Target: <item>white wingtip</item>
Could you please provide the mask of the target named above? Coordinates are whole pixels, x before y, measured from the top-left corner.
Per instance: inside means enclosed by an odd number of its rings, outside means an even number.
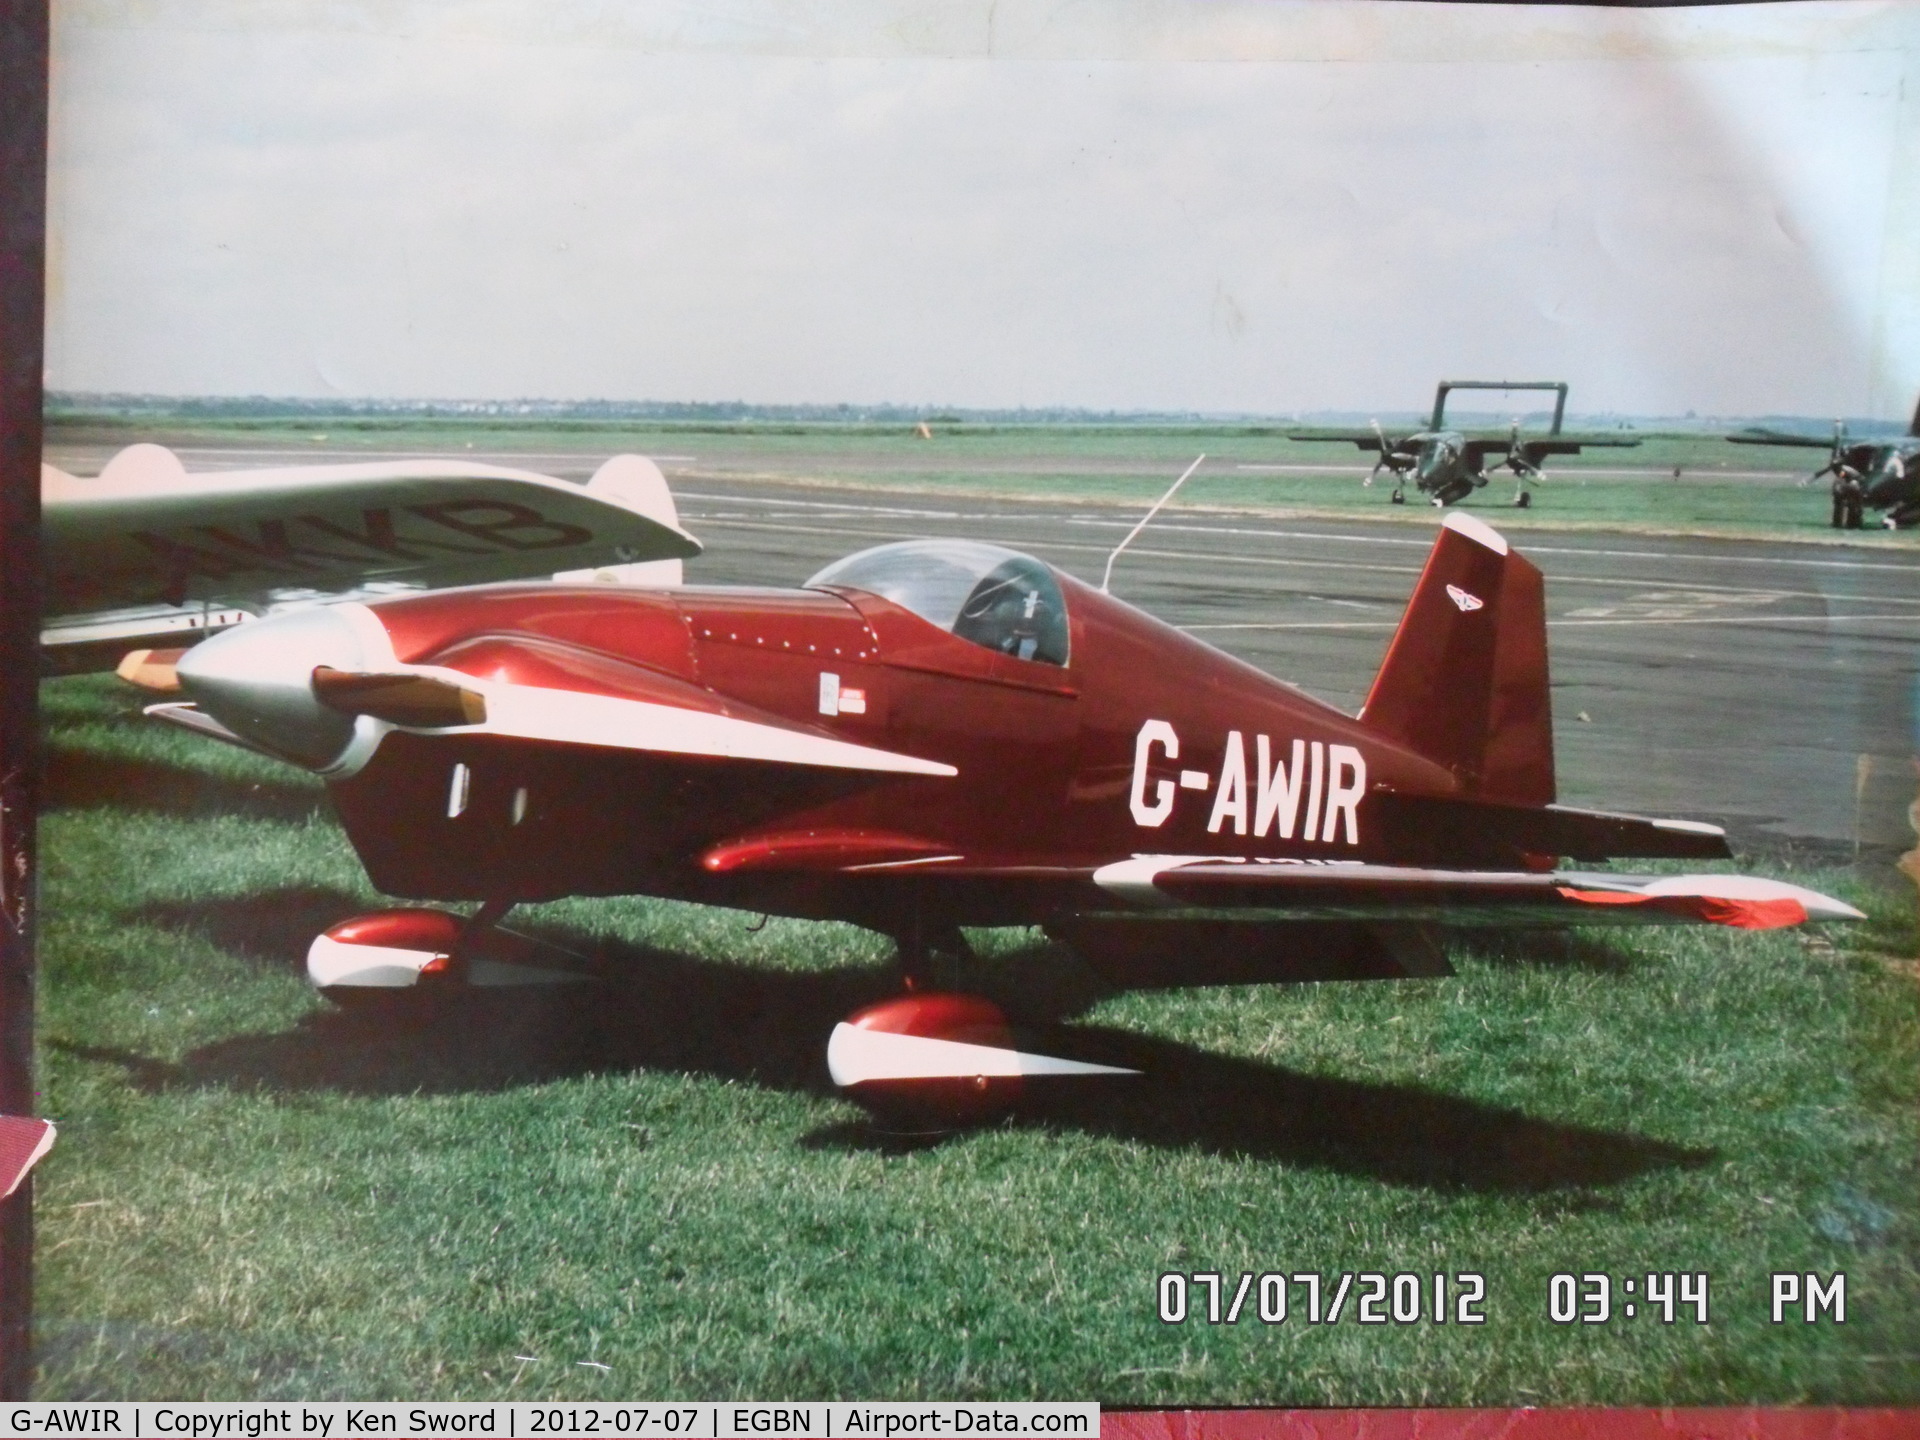
[[[1867,918],[1863,912],[1843,901],[1791,883],[1750,875],[1681,875],[1662,878],[1642,887],[1642,893],[1652,897],[1667,896],[1704,896],[1744,901],[1795,900],[1804,908],[1810,920],[1859,920]]]
[[[114,455],[100,471],[98,482],[103,486],[159,487],[180,482],[188,478],[184,465],[175,453],[163,446],[149,442],[141,442],[124,448]]]
[[[1443,522],[1443,527],[1459,534],[1502,556],[1508,553],[1509,547],[1504,538],[1490,526],[1472,515],[1457,510],[1449,513]]]

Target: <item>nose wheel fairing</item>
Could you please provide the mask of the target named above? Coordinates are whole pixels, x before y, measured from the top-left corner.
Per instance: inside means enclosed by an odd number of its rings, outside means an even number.
[[[496,988],[567,985],[588,980],[580,958],[494,927],[503,907],[490,905],[469,920],[440,910],[413,908],[390,909],[342,921],[315,938],[308,949],[307,968],[308,981],[325,996],[342,1003],[374,1001],[435,988]]]

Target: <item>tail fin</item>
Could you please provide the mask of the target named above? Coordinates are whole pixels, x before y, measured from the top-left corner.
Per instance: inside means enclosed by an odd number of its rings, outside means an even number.
[[[1359,717],[1373,730],[1454,771],[1468,795],[1515,804],[1544,805],[1555,799],[1543,580],[1538,568],[1510,550],[1505,540],[1485,523],[1457,510],[1447,517]]]

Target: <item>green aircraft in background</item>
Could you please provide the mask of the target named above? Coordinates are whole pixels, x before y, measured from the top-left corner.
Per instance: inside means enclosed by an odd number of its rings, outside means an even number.
[[[1828,463],[1801,482],[1804,486],[1826,475],[1832,475],[1832,528],[1861,529],[1866,507],[1884,511],[1882,523],[1888,528],[1909,528],[1920,524],[1920,407],[1918,403],[1905,437],[1889,440],[1849,441],[1844,421],[1835,420],[1832,439],[1757,428],[1725,436],[1730,443],[1830,449]]]
[[[1639,439],[1614,435],[1562,433],[1568,385],[1564,382],[1443,381],[1438,384],[1431,418],[1425,428],[1400,436],[1389,435],[1376,419],[1369,430],[1303,429],[1288,432],[1286,439],[1308,442],[1346,442],[1379,455],[1363,484],[1370,486],[1384,468],[1394,476],[1392,503],[1403,504],[1408,479],[1437,506],[1453,505],[1489,483],[1489,460],[1516,476],[1515,505],[1524,509],[1533,503],[1530,487],[1546,477],[1540,463],[1548,456],[1578,454],[1585,447],[1626,447],[1638,445]],[[1510,390],[1553,390],[1557,396],[1551,428],[1546,436],[1522,438],[1517,418],[1505,431],[1468,431],[1445,428],[1444,413],[1449,392],[1461,389]]]

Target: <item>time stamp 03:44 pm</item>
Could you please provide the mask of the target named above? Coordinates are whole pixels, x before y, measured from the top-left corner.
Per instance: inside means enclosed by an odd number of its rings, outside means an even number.
[[[1489,1319],[1486,1277],[1477,1273],[1297,1272],[1201,1272],[1164,1272],[1157,1281],[1158,1318],[1165,1323],[1238,1324],[1247,1319],[1266,1324],[1484,1324]],[[1630,1275],[1595,1272],[1553,1274],[1536,1300],[1554,1324],[1596,1325],[1643,1319],[1665,1324],[1710,1322],[1715,1291],[1708,1272],[1649,1271]],[[1772,1323],[1846,1323],[1846,1274],[1838,1271],[1831,1274],[1780,1272],[1769,1276]]]

